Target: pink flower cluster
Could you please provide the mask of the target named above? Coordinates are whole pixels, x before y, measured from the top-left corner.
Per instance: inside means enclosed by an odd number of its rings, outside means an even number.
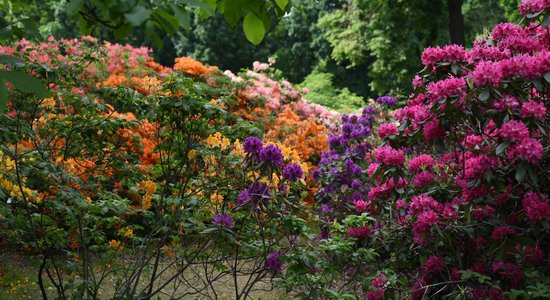
[[[434,160],[431,155],[427,154],[421,154],[421,155],[413,157],[413,158],[409,160],[408,165],[409,170],[413,173],[416,172],[423,170],[428,170],[432,168],[434,164]]]
[[[522,0],[519,8],[520,12],[521,15],[525,15],[535,13],[537,13],[547,9],[550,8],[550,0]]]
[[[529,131],[522,121],[511,120],[503,124],[499,132],[500,137],[504,140],[514,142],[508,149],[508,157],[511,159],[519,158],[527,161],[531,163],[535,163],[542,159],[543,153],[543,147],[539,141],[529,136]]]
[[[541,120],[545,118],[547,113],[547,110],[544,104],[544,103],[531,100],[532,101],[524,102],[521,108],[520,115],[522,118],[526,118],[533,117]]]
[[[422,63],[426,66],[434,65],[434,64],[442,62],[449,62],[453,63],[461,61],[465,61],[466,56],[466,52],[462,46],[456,45],[448,45],[442,48],[440,47],[431,48],[429,47],[424,50],[421,57]]]
[[[529,131],[523,122],[514,120],[512,120],[503,124],[498,134],[505,140],[516,142],[522,141],[529,136]]]
[[[441,204],[432,197],[428,195],[424,194],[420,194],[416,196],[415,196],[411,199],[410,206],[411,211],[414,213],[418,213],[427,210],[434,210],[438,211],[442,210],[443,206],[442,204]]]
[[[530,79],[540,78],[545,73],[550,70],[550,51],[544,50],[533,56],[527,54],[516,56],[496,62],[489,61],[477,63],[475,70],[469,75],[474,81],[475,84],[479,86],[487,85],[498,86],[506,78],[511,78],[518,77]]]
[[[460,96],[464,94],[464,90],[466,87],[466,82],[464,78],[460,77],[452,77],[432,83],[428,84],[428,90],[427,94],[429,98],[432,103],[436,102],[444,98],[448,98],[452,96]]]
[[[533,192],[528,192],[524,197],[522,201],[523,207],[529,220],[532,221],[538,221],[546,219],[550,216],[550,205],[546,196],[537,194]]]
[[[384,299],[384,294],[385,292],[384,287],[388,280],[387,276],[383,273],[381,273],[378,277],[372,280],[372,288],[370,292],[369,292],[367,296],[367,300],[380,300]]]
[[[439,256],[435,255],[429,257],[425,264],[423,268],[423,271],[425,275],[435,275],[440,273],[446,268],[446,264],[444,260]]]
[[[360,227],[349,227],[348,230],[349,231],[348,236],[353,238],[360,239],[365,239],[371,237],[373,233],[371,228],[367,226],[364,226]]]
[[[473,47],[467,54],[467,61],[470,63],[474,63],[478,61],[496,61],[506,59],[511,57],[512,55],[510,51],[506,49],[502,50],[497,47],[484,45],[479,43],[475,43]]]
[[[471,152],[469,156],[465,162],[465,166],[464,179],[468,180],[476,179],[481,177],[485,175],[485,173],[491,169],[495,168],[498,164],[498,159],[495,157],[491,157],[484,154],[480,155],[472,155]]]
[[[377,148],[375,152],[375,157],[377,161],[385,165],[402,165],[405,161],[405,155],[403,151],[395,149],[390,146],[389,147],[388,145]]]
[[[398,129],[396,125],[392,123],[385,123],[381,125],[380,125],[378,129],[378,134],[381,139],[383,139],[388,136],[398,134]]]

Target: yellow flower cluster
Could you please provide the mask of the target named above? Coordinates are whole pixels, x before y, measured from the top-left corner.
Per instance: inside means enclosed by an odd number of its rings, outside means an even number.
[[[5,175],[15,171],[15,161],[8,157],[5,157],[1,151],[0,153],[0,188],[8,197],[17,198],[22,198],[23,195],[29,199],[33,198],[32,197],[32,190],[24,186],[23,185],[21,189],[18,184],[14,183],[8,179]],[[26,182],[26,178],[24,177],[21,179],[22,183]]]
[[[220,148],[222,151],[227,149],[231,144],[230,140],[226,137],[225,137],[219,132],[217,132],[213,135],[209,135],[209,136],[205,141],[205,142],[209,148]]]
[[[246,157],[245,156],[244,148],[241,142],[237,139],[233,144],[233,148],[231,152],[231,154],[238,156],[242,158]]]

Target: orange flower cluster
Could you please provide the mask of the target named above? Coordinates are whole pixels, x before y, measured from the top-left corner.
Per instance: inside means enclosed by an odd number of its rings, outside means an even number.
[[[279,113],[278,117],[272,124],[264,137],[265,140],[272,141],[280,140],[286,145],[296,150],[299,154],[302,160],[308,161],[312,155],[318,154],[319,155],[325,150],[328,145],[328,130],[325,126],[318,123],[313,118],[303,119],[289,108],[286,108],[283,112]]]
[[[208,67],[197,61],[189,57],[182,57],[180,58],[176,58],[175,61],[174,69],[179,71],[183,71],[192,75],[200,76],[205,75],[218,68],[216,66],[212,66]]]

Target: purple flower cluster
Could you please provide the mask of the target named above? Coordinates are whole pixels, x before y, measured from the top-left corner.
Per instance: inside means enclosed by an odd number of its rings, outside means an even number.
[[[269,163],[273,165],[275,165],[281,168],[283,164],[283,155],[281,149],[276,146],[272,144],[261,149],[259,156],[260,160],[260,161]]]
[[[303,171],[300,165],[296,163],[290,163],[285,166],[282,173],[283,177],[283,178],[287,179],[291,181],[295,181],[302,178],[303,176]]]
[[[268,267],[274,271],[279,273],[282,272],[282,265],[280,261],[280,256],[282,256],[282,252],[272,252],[267,256],[266,263],[267,267]]]
[[[254,156],[258,157],[263,147],[263,143],[262,142],[259,138],[254,136],[250,136],[244,141],[243,146],[245,152]]]
[[[322,206],[321,214],[324,221],[329,222],[335,218],[344,217],[355,210],[355,205],[354,203],[368,199],[369,185],[363,182],[361,178],[366,174],[365,156],[372,147],[368,141],[371,134],[376,112],[372,106],[364,109],[360,115],[342,115],[342,129],[340,134],[330,136],[329,139],[330,150],[323,152],[318,165],[319,169],[313,172],[314,179],[322,183],[322,187],[318,192],[317,197]]]
[[[397,103],[398,102],[397,98],[389,96],[381,96],[377,98],[377,103],[384,105],[388,107],[394,107]]]
[[[214,224],[220,226],[228,228],[232,228],[234,225],[232,217],[230,215],[223,213],[225,214],[217,214],[215,215],[213,220]]]
[[[250,136],[244,141],[243,146],[245,153],[251,155],[255,158],[260,160],[260,162],[266,162],[276,166],[282,169],[283,161],[283,155],[281,149],[276,146],[272,144],[264,147],[262,142],[259,138],[254,136]]]
[[[240,193],[238,197],[238,205],[240,206],[245,204],[252,203],[254,206],[261,202],[265,202],[269,193],[269,189],[266,184],[262,184],[258,182],[254,182],[251,186]]]

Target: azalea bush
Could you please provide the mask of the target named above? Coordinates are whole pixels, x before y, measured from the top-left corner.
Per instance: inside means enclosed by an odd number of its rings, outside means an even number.
[[[276,133],[262,141],[269,118],[254,121],[243,119],[237,111],[240,106],[249,105],[261,111],[269,100],[249,94],[254,82],[224,75],[215,67],[208,67],[190,58],[177,58],[173,68],[164,67],[151,60],[148,49],[106,43],[102,45],[92,38],[58,41],[52,38],[39,45],[21,41],[14,47],[2,47],[2,53],[19,56],[24,63],[12,64],[9,68],[33,74],[50,87],[50,97],[43,98],[11,89],[7,113],[1,116],[0,127],[2,131],[0,217],[2,236],[41,258],[38,274],[42,296],[47,297],[46,285],[53,286],[58,297],[150,298],[159,296],[180,297],[188,295],[217,297],[217,282],[234,282],[234,296],[239,299],[249,297],[259,282],[267,282],[282,271],[280,255],[294,251],[306,228],[305,185],[310,156],[322,150],[322,145],[313,150],[299,145],[318,135],[325,137],[327,131],[320,119],[305,116],[303,111],[288,111],[299,98],[290,98],[284,110],[270,112],[275,118],[282,113],[301,115],[292,122],[303,122],[312,128],[288,142]],[[295,104],[307,110],[308,103]]]

